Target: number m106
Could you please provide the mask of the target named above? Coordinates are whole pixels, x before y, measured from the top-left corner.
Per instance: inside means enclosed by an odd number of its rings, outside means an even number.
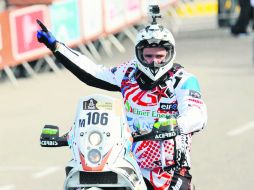
[[[101,114],[98,112],[89,112],[88,114],[87,112],[88,119],[87,124],[90,125],[90,124],[97,125],[97,124],[106,125],[108,124],[108,113],[101,113]]]

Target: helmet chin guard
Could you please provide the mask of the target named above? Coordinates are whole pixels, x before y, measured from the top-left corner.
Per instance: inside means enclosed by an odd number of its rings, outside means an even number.
[[[164,75],[167,71],[171,69],[176,54],[175,49],[175,41],[173,36],[171,32],[167,29],[157,24],[156,19],[161,17],[159,13],[159,7],[156,5],[152,5],[150,11],[152,19],[152,23],[145,28],[140,31],[137,36],[137,40],[135,46],[135,50],[137,61],[137,65],[138,69],[148,76],[151,80],[155,81],[157,80]],[[143,52],[144,48],[156,48],[156,47],[160,48],[164,48],[167,52],[166,58],[160,63],[156,63],[156,62],[148,64],[145,60],[143,56]]]

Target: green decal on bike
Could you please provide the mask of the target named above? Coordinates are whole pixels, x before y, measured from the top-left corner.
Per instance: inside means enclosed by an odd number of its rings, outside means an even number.
[[[46,128],[48,129],[43,129],[42,132],[42,134],[55,135],[56,135],[58,131],[59,130],[53,129]]]

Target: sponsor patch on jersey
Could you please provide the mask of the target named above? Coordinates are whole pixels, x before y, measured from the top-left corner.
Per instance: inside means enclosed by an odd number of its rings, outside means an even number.
[[[177,104],[175,103],[160,103],[160,110],[167,111],[176,111],[177,109]]]
[[[189,96],[192,96],[190,97],[201,99],[201,95],[198,91],[190,90],[189,91]]]
[[[187,99],[190,101],[194,102],[198,104],[203,104],[203,102],[199,100],[195,99]]]
[[[87,101],[84,101],[83,104],[83,110],[98,110],[97,106],[96,108],[97,101],[94,99],[92,98]]]

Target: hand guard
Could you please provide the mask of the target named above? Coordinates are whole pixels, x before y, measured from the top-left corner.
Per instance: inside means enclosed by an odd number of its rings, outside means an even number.
[[[67,137],[68,133],[60,137],[59,136],[59,128],[57,126],[49,125],[45,125],[42,131],[40,139],[40,143],[42,147],[55,147],[68,146],[68,144]]]
[[[181,130],[177,125],[177,120],[175,119],[170,119],[163,121],[159,121],[155,123],[154,124],[152,131],[150,133],[144,134],[139,135],[133,134],[133,141],[135,142],[147,140],[166,140],[175,138],[177,136],[182,134],[181,131]]]
[[[46,26],[42,24],[38,19],[37,22],[38,23],[42,30],[38,30],[37,33],[37,38],[39,42],[45,44],[51,51],[55,51],[56,47],[57,40],[56,39],[52,34],[52,33],[47,30]]]

